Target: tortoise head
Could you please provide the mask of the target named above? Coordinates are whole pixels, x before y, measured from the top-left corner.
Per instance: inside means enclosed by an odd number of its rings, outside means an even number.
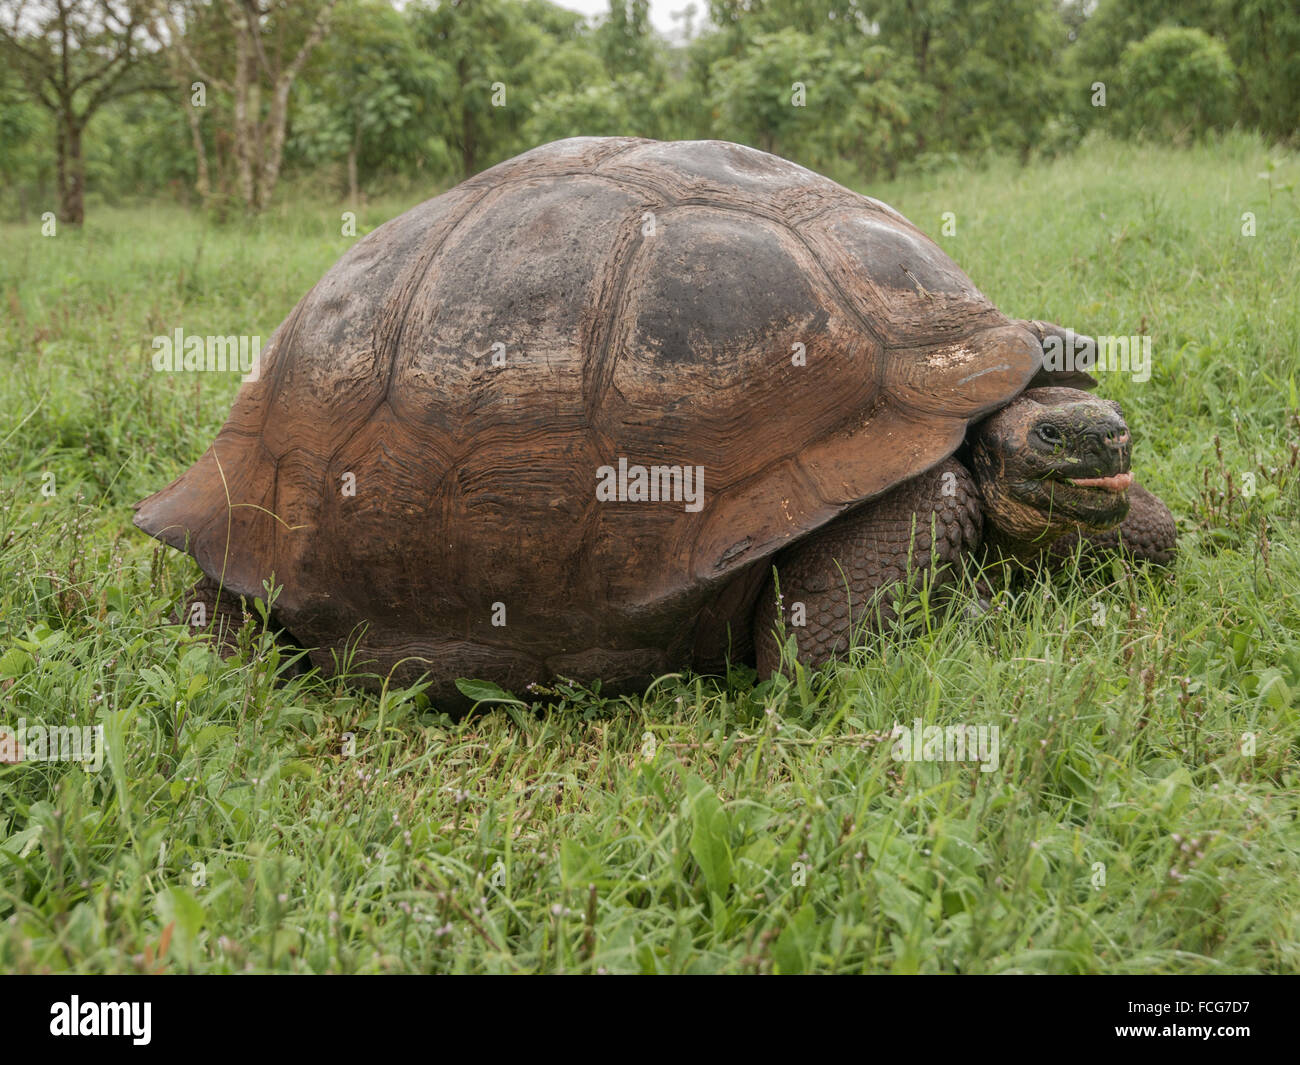
[[[1037,551],[1059,536],[1072,531],[1101,532],[1121,524],[1129,510],[1130,435],[1118,404],[1072,388],[1046,387],[1027,390],[1006,407],[972,427],[969,437],[971,465],[985,505],[986,522],[993,539],[1011,548],[1013,553]]]

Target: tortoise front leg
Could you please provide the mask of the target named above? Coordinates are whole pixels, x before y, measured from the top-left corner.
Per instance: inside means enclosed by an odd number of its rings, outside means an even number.
[[[914,589],[933,565],[935,586],[951,581],[950,564],[979,546],[982,526],[979,498],[972,476],[958,461],[950,459],[874,501],[844,515],[777,556],[776,565],[782,602],[778,609],[775,583],[769,578],[755,608],[753,629],[759,675],[764,678],[779,668],[781,647],[777,637],[779,608],[786,635],[794,634],[800,661],[818,666],[850,647],[855,626],[877,630],[895,616],[888,600],[892,587],[905,580]]]
[[[1128,515],[1118,527],[1103,533],[1092,534],[1070,533],[1053,542],[1048,551],[1051,560],[1057,565],[1073,557],[1077,547],[1082,541],[1082,551],[1086,556],[1096,557],[1117,553],[1158,565],[1170,565],[1176,555],[1176,525],[1171,512],[1159,498],[1134,481],[1128,489],[1130,508]]]

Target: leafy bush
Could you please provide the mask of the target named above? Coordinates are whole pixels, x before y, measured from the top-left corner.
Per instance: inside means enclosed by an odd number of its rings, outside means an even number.
[[[1127,45],[1122,56],[1119,75],[1122,97],[1116,110],[1122,131],[1130,136],[1153,135],[1185,140],[1225,126],[1231,121],[1235,71],[1226,46],[1199,29],[1161,26],[1141,41]]]

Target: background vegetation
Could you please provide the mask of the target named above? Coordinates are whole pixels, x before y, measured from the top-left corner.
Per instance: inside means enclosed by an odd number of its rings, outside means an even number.
[[[710,0],[686,5],[671,44],[649,27],[647,0],[612,0],[608,15],[593,21],[544,0],[417,0],[398,9],[382,0],[2,0],[0,9],[0,125],[0,180],[7,191],[2,208],[11,217],[60,209],[58,148],[77,130],[91,196],[114,204],[143,196],[260,209],[274,192],[240,173],[245,156],[352,200],[383,189],[442,187],[538,143],[576,134],[728,139],[753,144],[853,184],[993,152],[1027,157],[1073,150],[1090,130],[1182,143],[1235,125],[1292,143],[1300,126],[1300,10],[1289,0]],[[277,84],[290,77],[284,115],[276,115]]]
[[[424,4],[235,2],[153,4],[75,3],[0,4],[0,52],[0,417],[0,720],[104,726],[108,759],[98,775],[69,763],[0,764],[0,971],[1293,972],[1300,968],[1300,209],[1295,141],[1300,14],[1282,0],[1075,4],[1021,0],[710,3],[670,45],[648,31],[644,4],[625,3],[594,25],[541,0]],[[1009,316],[1055,319],[1085,333],[1151,336],[1152,379],[1104,376],[1134,428],[1137,473],[1178,515],[1181,557],[1169,573],[1123,567],[1005,589],[982,618],[924,608],[832,669],[759,683],[744,666],[723,677],[666,676],[640,699],[565,688],[549,709],[498,694],[467,722],[452,724],[415,688],[368,694],[339,679],[283,678],[286,661],[255,616],[232,659],[168,617],[197,567],[131,528],[131,505],[188,467],[222,425],[238,382],[213,375],[159,375],[150,370],[151,338],[171,332],[267,335],[356,237],[341,233],[340,212],[355,207],[357,237],[468,173],[548,138],[607,133],[737,139],[787,155],[892,203],[932,235]],[[929,724],[990,724],[1002,728],[999,768],[893,761],[888,732],[919,717]],[[292,80],[280,126],[273,96],[287,74]]]

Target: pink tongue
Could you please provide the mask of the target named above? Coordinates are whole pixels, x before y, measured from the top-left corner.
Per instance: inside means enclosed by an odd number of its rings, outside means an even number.
[[[1131,473],[1126,472],[1107,477],[1095,478],[1070,478],[1072,484],[1083,487],[1095,487],[1117,492],[1124,491],[1131,485],[1133,478]]]

